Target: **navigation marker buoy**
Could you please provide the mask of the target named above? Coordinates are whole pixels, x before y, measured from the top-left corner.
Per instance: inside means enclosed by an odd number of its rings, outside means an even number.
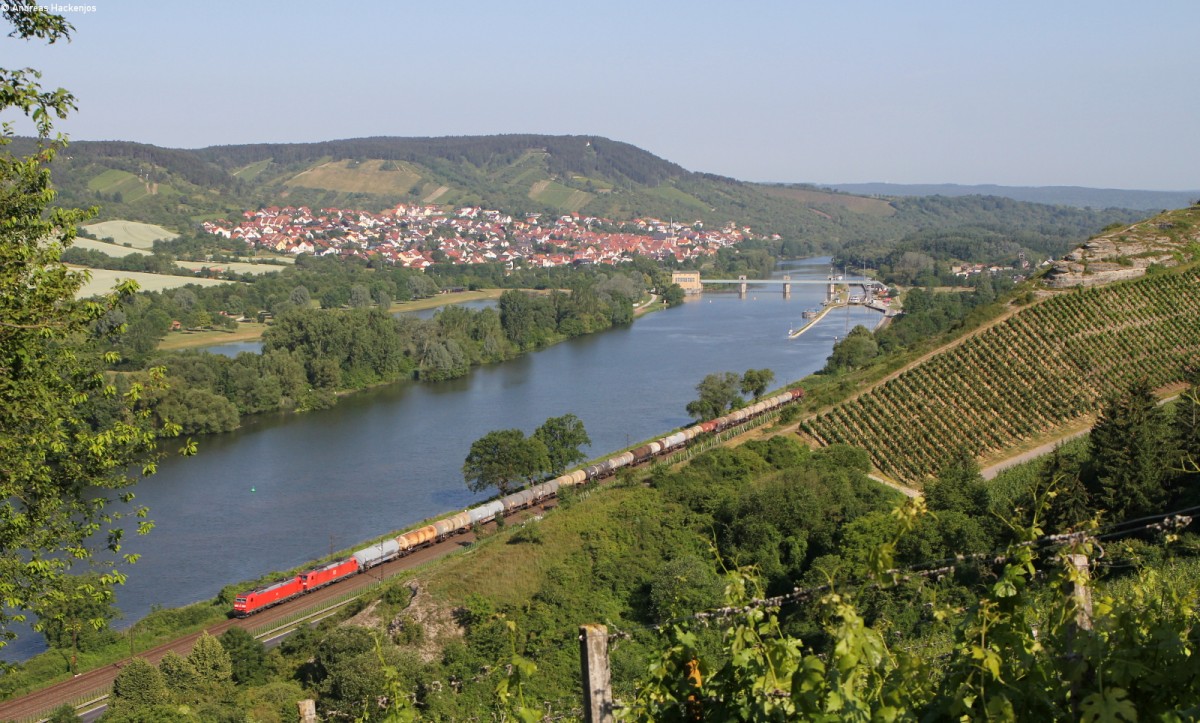
[[[253,487],[249,490],[253,493],[256,492],[256,488]]]

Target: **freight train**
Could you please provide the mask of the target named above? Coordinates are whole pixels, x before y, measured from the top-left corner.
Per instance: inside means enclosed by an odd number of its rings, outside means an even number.
[[[723,416],[687,428],[668,436],[586,467],[466,510],[359,550],[346,559],[334,561],[289,578],[239,594],[235,597],[233,615],[244,617],[341,580],[468,530],[477,524],[483,524],[555,497],[559,490],[612,476],[621,469],[682,448],[701,434],[717,432],[732,428],[802,397],[803,390],[793,389],[773,396]]]

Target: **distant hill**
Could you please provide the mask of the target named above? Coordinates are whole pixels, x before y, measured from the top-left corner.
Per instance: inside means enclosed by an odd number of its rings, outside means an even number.
[[[186,150],[119,141],[75,141],[54,161],[53,172],[61,203],[78,206],[99,205],[100,220],[121,219],[153,223],[186,233],[204,219],[227,218],[264,205],[355,208],[377,211],[403,203],[454,206],[479,205],[512,213],[579,213],[620,222],[646,217],[749,227],[758,235],[778,234],[785,256],[835,250],[849,242],[888,243],[917,231],[947,229],[985,222],[1001,234],[1035,224],[1069,244],[1079,242],[1113,222],[1131,222],[1144,214],[1129,211],[1064,209],[973,197],[920,204],[914,199],[877,199],[803,185],[756,184],[689,170],[629,144],[597,136],[509,135],[427,138],[374,137],[311,143],[235,145]],[[19,140],[8,149],[23,153],[31,142]]]
[[[1056,186],[1028,187],[988,185],[864,183],[854,184],[831,184],[831,188],[847,193],[868,196],[901,197],[914,196],[943,196],[954,197],[974,195],[998,196],[1025,202],[1086,208],[1119,208],[1156,211],[1184,208],[1200,197],[1200,191],[1155,191],[1089,188],[1073,186]]]

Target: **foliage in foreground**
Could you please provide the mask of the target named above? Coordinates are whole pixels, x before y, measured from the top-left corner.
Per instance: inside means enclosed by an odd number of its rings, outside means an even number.
[[[935,616],[952,628],[953,644],[944,656],[932,658],[919,649],[891,645],[879,631],[866,626],[850,591],[820,591],[810,597],[822,615],[825,637],[812,646],[786,633],[778,615],[779,605],[752,594],[755,581],[741,574],[732,576],[720,622],[727,656],[713,661],[696,643],[695,628],[706,619],[672,627],[665,634],[665,646],[621,719],[644,721],[727,720],[903,720],[948,719],[1117,721],[1194,719],[1199,714],[1200,678],[1189,663],[1200,637],[1195,628],[1200,591],[1189,579],[1165,579],[1144,569],[1122,595],[1096,598],[1090,614],[1085,614],[1081,598],[1068,592],[1088,580],[1071,562],[1071,556],[1096,554],[1095,542],[1085,535],[1049,540],[1035,526],[1020,530],[1020,541],[1009,547],[981,599],[966,610],[955,610],[929,599]],[[884,546],[872,585],[890,587],[909,574],[884,569],[890,557]],[[909,530],[922,511],[917,501],[895,512]]]
[[[8,152],[14,127],[6,121],[0,135],[0,259],[0,604],[0,648],[15,636],[9,625],[31,610],[60,635],[104,628],[106,619],[85,614],[88,607],[111,599],[111,587],[122,580],[121,572],[96,561],[95,549],[102,546],[119,558],[124,527],[120,520],[134,496],[130,490],[138,474],[153,474],[157,437],[149,424],[149,411],[139,407],[139,398],[162,383],[161,369],[144,372],[120,393],[102,368],[115,359],[82,347],[91,326],[137,288],[126,284],[105,299],[82,302],[74,298],[85,277],[62,264],[61,254],[72,243],[75,228],[89,213],[54,208],[48,165],[65,141],[52,137],[52,123],[74,109],[74,98],[64,90],[43,90],[36,71],[0,69],[0,111],[15,109],[36,127],[37,143],[27,157]],[[66,40],[72,29],[62,18],[36,6],[5,3],[1,11],[17,39]],[[68,570],[100,565],[102,572],[81,586],[64,583]],[[179,432],[169,421],[162,426],[167,436]],[[148,521],[137,524],[138,533],[148,531]],[[135,517],[145,517],[144,508],[133,508]]]

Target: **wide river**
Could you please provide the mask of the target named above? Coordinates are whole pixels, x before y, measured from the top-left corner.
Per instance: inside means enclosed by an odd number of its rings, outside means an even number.
[[[778,286],[752,286],[745,300],[732,293],[707,293],[677,308],[646,314],[627,327],[577,339],[500,364],[476,368],[466,378],[439,383],[401,383],[344,398],[332,409],[302,414],[264,416],[248,420],[237,432],[201,438],[199,455],[189,459],[168,456],[155,475],[137,485],[137,502],[148,505],[156,527],[149,536],[130,539],[125,550],[142,554],[117,596],[126,624],[146,615],[154,606],[172,607],[214,597],[224,585],[289,568],[440,513],[464,508],[486,497],[467,491],[460,468],[472,442],[492,430],[516,427],[529,434],[547,418],[572,412],[582,419],[594,444],[585,452],[596,458],[638,441],[662,435],[690,421],[684,407],[696,397],[695,386],[707,373],[772,368],[778,387],[822,368],[835,340],[857,323],[873,327],[881,315],[864,309],[837,310],[796,340],[787,339],[789,329],[802,325],[801,312],[821,305],[824,286],[794,285],[791,298],[784,300]],[[27,633],[3,650],[5,660],[20,660],[45,649],[40,635]],[[824,279],[828,273],[827,257],[789,263],[791,278]]]

